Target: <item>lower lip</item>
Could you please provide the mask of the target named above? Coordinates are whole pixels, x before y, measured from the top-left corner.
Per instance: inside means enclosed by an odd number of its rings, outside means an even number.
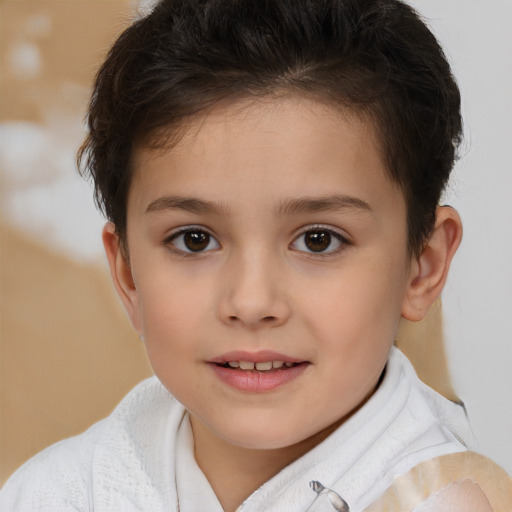
[[[308,363],[302,363],[286,369],[281,369],[270,372],[260,372],[256,370],[241,370],[228,368],[214,364],[210,365],[218,378],[223,382],[240,391],[256,393],[268,392],[276,389],[299,377],[307,369]]]

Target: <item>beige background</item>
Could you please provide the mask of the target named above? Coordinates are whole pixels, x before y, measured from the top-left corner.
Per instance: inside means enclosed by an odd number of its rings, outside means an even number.
[[[0,485],[15,468],[42,448],[64,437],[78,433],[109,412],[131,387],[150,374],[142,343],[132,331],[112,289],[101,252],[99,231],[102,222],[92,208],[91,193],[77,176],[73,156],[84,134],[82,121],[94,72],[115,36],[134,16],[133,4],[124,0],[0,0],[0,302]],[[423,379],[451,398],[455,397],[447,376],[441,308],[437,303],[428,320],[418,325],[402,324],[398,338]]]
[[[22,462],[47,445],[83,430],[93,422],[108,414],[123,395],[140,380],[150,374],[142,344],[132,331],[112,289],[105,267],[100,260],[79,258],[74,252],[59,248],[49,220],[46,224],[35,217],[31,206],[27,206],[27,215],[16,215],[18,202],[37,202],[37,193],[56,194],[55,201],[68,191],[68,184],[59,166],[49,162],[50,158],[62,158],[62,148],[74,152],[81,137],[81,124],[89,87],[97,64],[120,29],[130,18],[130,4],[120,1],[4,1],[0,1],[1,98],[0,123],[4,130],[0,158],[2,213],[0,267],[1,302],[0,317],[1,350],[0,370],[0,484]],[[31,157],[25,164],[30,170],[12,165],[9,158],[12,147],[5,149],[5,143],[12,133],[6,128],[22,128],[22,153]],[[51,133],[54,154],[48,156],[42,147],[27,147],[35,142],[30,134],[40,127],[42,133]],[[72,202],[60,213],[64,222],[66,216],[80,216],[81,212]],[[74,176],[73,160],[66,172]],[[70,137],[70,132],[76,132],[79,137]]]

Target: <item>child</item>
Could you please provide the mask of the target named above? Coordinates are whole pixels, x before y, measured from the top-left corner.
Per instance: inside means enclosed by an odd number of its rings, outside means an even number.
[[[463,229],[457,212],[437,205],[452,168],[461,133],[460,94],[438,43],[412,9],[397,0],[164,0],[120,36],[99,73],[89,113],[90,134],[80,153],[96,186],[96,198],[109,220],[102,235],[114,283],[136,331],[143,337],[156,377],[139,384],[108,417],[83,434],[49,447],[16,472],[0,493],[0,510],[189,511],[356,511],[369,510],[466,511],[511,510],[510,479],[491,462],[467,450],[471,437],[463,408],[439,396],[418,380],[409,362],[392,344],[400,317],[420,321],[441,292]]]

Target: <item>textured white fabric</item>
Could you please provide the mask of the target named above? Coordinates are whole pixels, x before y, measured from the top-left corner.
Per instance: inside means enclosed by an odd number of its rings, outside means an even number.
[[[221,512],[220,504],[194,461],[192,435],[185,410],[163,387],[155,377],[143,382],[130,392],[110,416],[79,436],[62,441],[38,454],[15,473],[0,492],[0,512],[60,511],[76,511]],[[402,473],[424,460],[449,453],[464,451],[472,438],[463,408],[448,401],[420,382],[410,363],[398,349],[392,348],[383,381],[376,392],[363,407],[321,444],[283,470],[250,496],[238,510],[245,512],[306,512],[314,502],[326,498],[310,489],[310,481],[317,481],[339,494],[350,506],[350,512],[359,512],[378,498],[391,483],[394,476]]]
[[[197,512],[203,510],[210,512],[223,512],[222,507],[208,481],[195,461],[194,456],[194,444],[192,431],[189,420],[188,415],[185,415],[184,419],[180,425],[177,437],[176,454],[175,458],[176,464],[176,486],[179,499],[179,512]],[[206,502],[208,504],[206,508],[203,507]]]

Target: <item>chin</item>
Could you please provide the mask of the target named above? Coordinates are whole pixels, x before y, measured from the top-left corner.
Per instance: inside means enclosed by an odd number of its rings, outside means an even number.
[[[273,421],[265,424],[254,422],[247,424],[232,424],[218,430],[217,435],[232,444],[245,449],[254,450],[277,450],[291,447],[299,444],[307,440],[313,439],[319,432],[314,430],[298,430],[296,426],[285,424],[280,424],[274,417]]]

